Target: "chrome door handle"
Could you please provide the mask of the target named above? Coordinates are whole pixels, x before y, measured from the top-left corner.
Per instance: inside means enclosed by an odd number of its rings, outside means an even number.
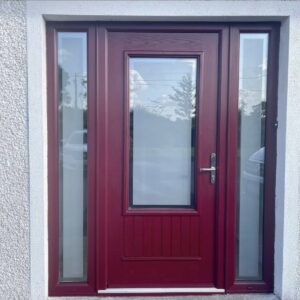
[[[209,172],[216,171],[216,168],[214,167],[210,167],[212,168],[200,168],[200,171],[203,172]]]
[[[211,184],[215,184],[216,178],[216,154],[214,153],[213,152],[210,156],[210,167],[208,168],[200,168],[200,172],[210,172],[210,180]]]

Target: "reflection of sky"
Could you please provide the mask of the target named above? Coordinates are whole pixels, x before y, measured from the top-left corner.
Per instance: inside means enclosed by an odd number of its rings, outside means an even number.
[[[243,112],[247,115],[251,115],[257,106],[266,101],[266,84],[268,49],[268,33],[262,33],[254,34],[252,33],[243,33],[240,37],[240,53],[239,76],[239,107],[243,108]]]
[[[168,95],[175,93],[172,87],[180,88],[178,84],[186,74],[190,74],[193,85],[195,87],[196,77],[197,58],[130,58],[130,104],[132,108],[138,106],[145,109],[150,112],[162,115],[174,120],[174,112],[176,104]],[[158,113],[157,109],[157,103],[159,103],[163,106]]]
[[[64,93],[70,95],[71,101],[64,101],[64,105],[68,102],[70,104],[65,106],[74,107],[76,99],[77,101],[76,106],[79,108],[86,108],[86,100],[83,96],[86,92],[86,85],[81,84],[83,80],[86,80],[87,70],[87,60],[86,33],[82,32],[59,32],[58,35],[58,62],[65,72],[67,72],[69,77],[68,84],[65,88]]]
[[[191,114],[195,100],[196,73],[197,59],[193,58],[130,58],[130,100],[131,108],[134,109],[131,137],[132,145],[132,200],[135,205],[189,205],[192,191],[192,144],[192,123]],[[179,97],[182,87],[178,84],[183,82],[183,77],[190,78],[185,85],[187,92]],[[174,87],[179,91],[174,99],[175,92]],[[186,114],[179,114],[180,110],[185,110]]]

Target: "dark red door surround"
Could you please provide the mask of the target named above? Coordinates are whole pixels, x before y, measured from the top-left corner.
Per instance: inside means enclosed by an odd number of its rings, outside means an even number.
[[[108,169],[109,187],[107,192],[109,196],[108,209],[108,287],[211,287],[215,286],[215,238],[216,224],[215,211],[216,185],[211,183],[209,173],[200,173],[199,168],[209,166],[209,158],[212,153],[217,153],[217,119],[219,52],[219,33],[138,33],[110,32],[108,36],[108,63],[109,67],[108,84],[108,161]],[[128,73],[128,60],[129,56],[158,57],[194,57],[198,59],[197,98],[196,162],[194,167],[196,176],[196,185],[195,208],[176,209],[152,208],[128,208],[129,160],[129,124]]]
[[[168,287],[214,287],[231,292],[271,292],[273,288],[274,201],[276,149],[276,132],[273,125],[276,121],[277,97],[276,93],[278,53],[279,27],[277,23],[246,24],[194,23],[50,22],[47,26],[48,123],[49,229],[49,292],[50,296],[77,295],[96,295],[109,288]],[[128,209],[129,156],[128,58],[136,56],[157,57],[192,57],[198,60],[197,92],[197,135],[195,172],[196,186],[195,205],[191,208],[140,208]],[[88,33],[88,189],[88,217],[87,224],[88,246],[88,274],[86,282],[58,282],[59,261],[58,246],[59,242],[58,225],[59,218],[58,189],[57,83],[56,34],[60,31],[82,31]],[[267,93],[268,109],[266,134],[267,138],[266,149],[267,161],[265,175],[266,215],[264,221],[264,272],[262,281],[235,281],[236,195],[236,166],[238,127],[238,61],[240,32],[268,32],[270,40],[268,65]],[[215,184],[210,183],[209,173],[199,173],[199,167],[209,167],[209,156],[214,152],[217,157],[217,175]]]

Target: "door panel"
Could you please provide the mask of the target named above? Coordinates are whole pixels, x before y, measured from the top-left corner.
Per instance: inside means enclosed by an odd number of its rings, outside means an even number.
[[[155,216],[146,218],[141,216],[131,216],[124,219],[124,259],[148,260],[153,258],[162,260],[166,259],[175,260],[180,260],[184,258],[190,259],[191,258],[197,259],[200,254],[200,249],[198,236],[200,232],[199,217],[181,216]]]
[[[108,287],[169,287],[214,286],[215,252],[215,185],[210,182],[210,174],[199,172],[200,167],[209,167],[211,153],[217,153],[216,144],[218,85],[218,57],[219,37],[218,33],[166,33],[144,32],[108,32],[108,162],[108,207]],[[147,187],[151,196],[143,203],[140,194],[135,202],[142,205],[130,205],[132,183],[131,154],[134,150],[132,139],[130,139],[131,126],[145,123],[147,116],[142,116],[136,124],[130,122],[130,57],[154,59],[192,59],[196,61],[195,89],[196,109],[194,131],[190,130],[191,136],[187,138],[187,134],[177,128],[169,131],[173,134],[181,134],[173,146],[175,138],[167,134],[162,138],[162,128],[169,128],[174,125],[172,120],[159,120],[152,114],[148,121],[147,128],[153,124],[158,136],[152,139],[168,144],[163,146],[165,155],[153,153],[159,149],[153,149],[144,163],[152,165],[140,168],[137,179],[141,181],[135,184],[137,188],[144,184],[142,196],[147,196]],[[167,181],[166,185],[179,190],[188,188],[181,182],[173,179],[184,175],[190,182],[190,191],[194,191],[193,205],[176,205],[180,203],[189,204],[190,200],[182,197],[190,197],[190,193],[182,193],[178,199],[174,196],[164,202],[155,195],[155,186],[148,183],[152,176],[158,190],[168,191],[161,181]],[[190,173],[186,172],[176,174],[181,168],[175,165],[176,159],[172,161],[172,151],[187,162],[187,157],[191,158],[191,166],[186,168]],[[178,145],[179,139],[194,140],[193,159],[191,154]],[[159,111],[169,108],[168,101],[164,103],[160,97],[157,102],[161,105]],[[170,168],[168,176],[168,162],[164,161],[152,166],[158,156],[161,161],[165,159],[174,164]],[[149,133],[143,147],[148,151]],[[146,170],[154,173],[143,177],[142,172]],[[194,175],[194,187],[191,179]],[[167,202],[175,205],[166,205]]]

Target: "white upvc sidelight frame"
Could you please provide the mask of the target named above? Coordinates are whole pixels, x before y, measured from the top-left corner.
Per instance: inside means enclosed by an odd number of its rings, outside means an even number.
[[[38,1],[27,1],[27,30],[29,133],[30,192],[31,230],[30,244],[31,260],[31,297],[35,300],[46,299],[48,295],[48,286],[47,187],[47,132],[46,61],[45,20],[76,21],[82,20],[181,21],[282,21],[280,44],[279,67],[278,108],[277,164],[276,199],[275,258],[275,294],[284,299],[295,299],[300,296],[300,259],[298,255],[300,248],[300,137],[297,133],[300,129],[300,76],[298,71],[300,67],[300,4],[295,1],[241,1],[142,1]],[[268,295],[251,295],[252,299],[270,299]]]

